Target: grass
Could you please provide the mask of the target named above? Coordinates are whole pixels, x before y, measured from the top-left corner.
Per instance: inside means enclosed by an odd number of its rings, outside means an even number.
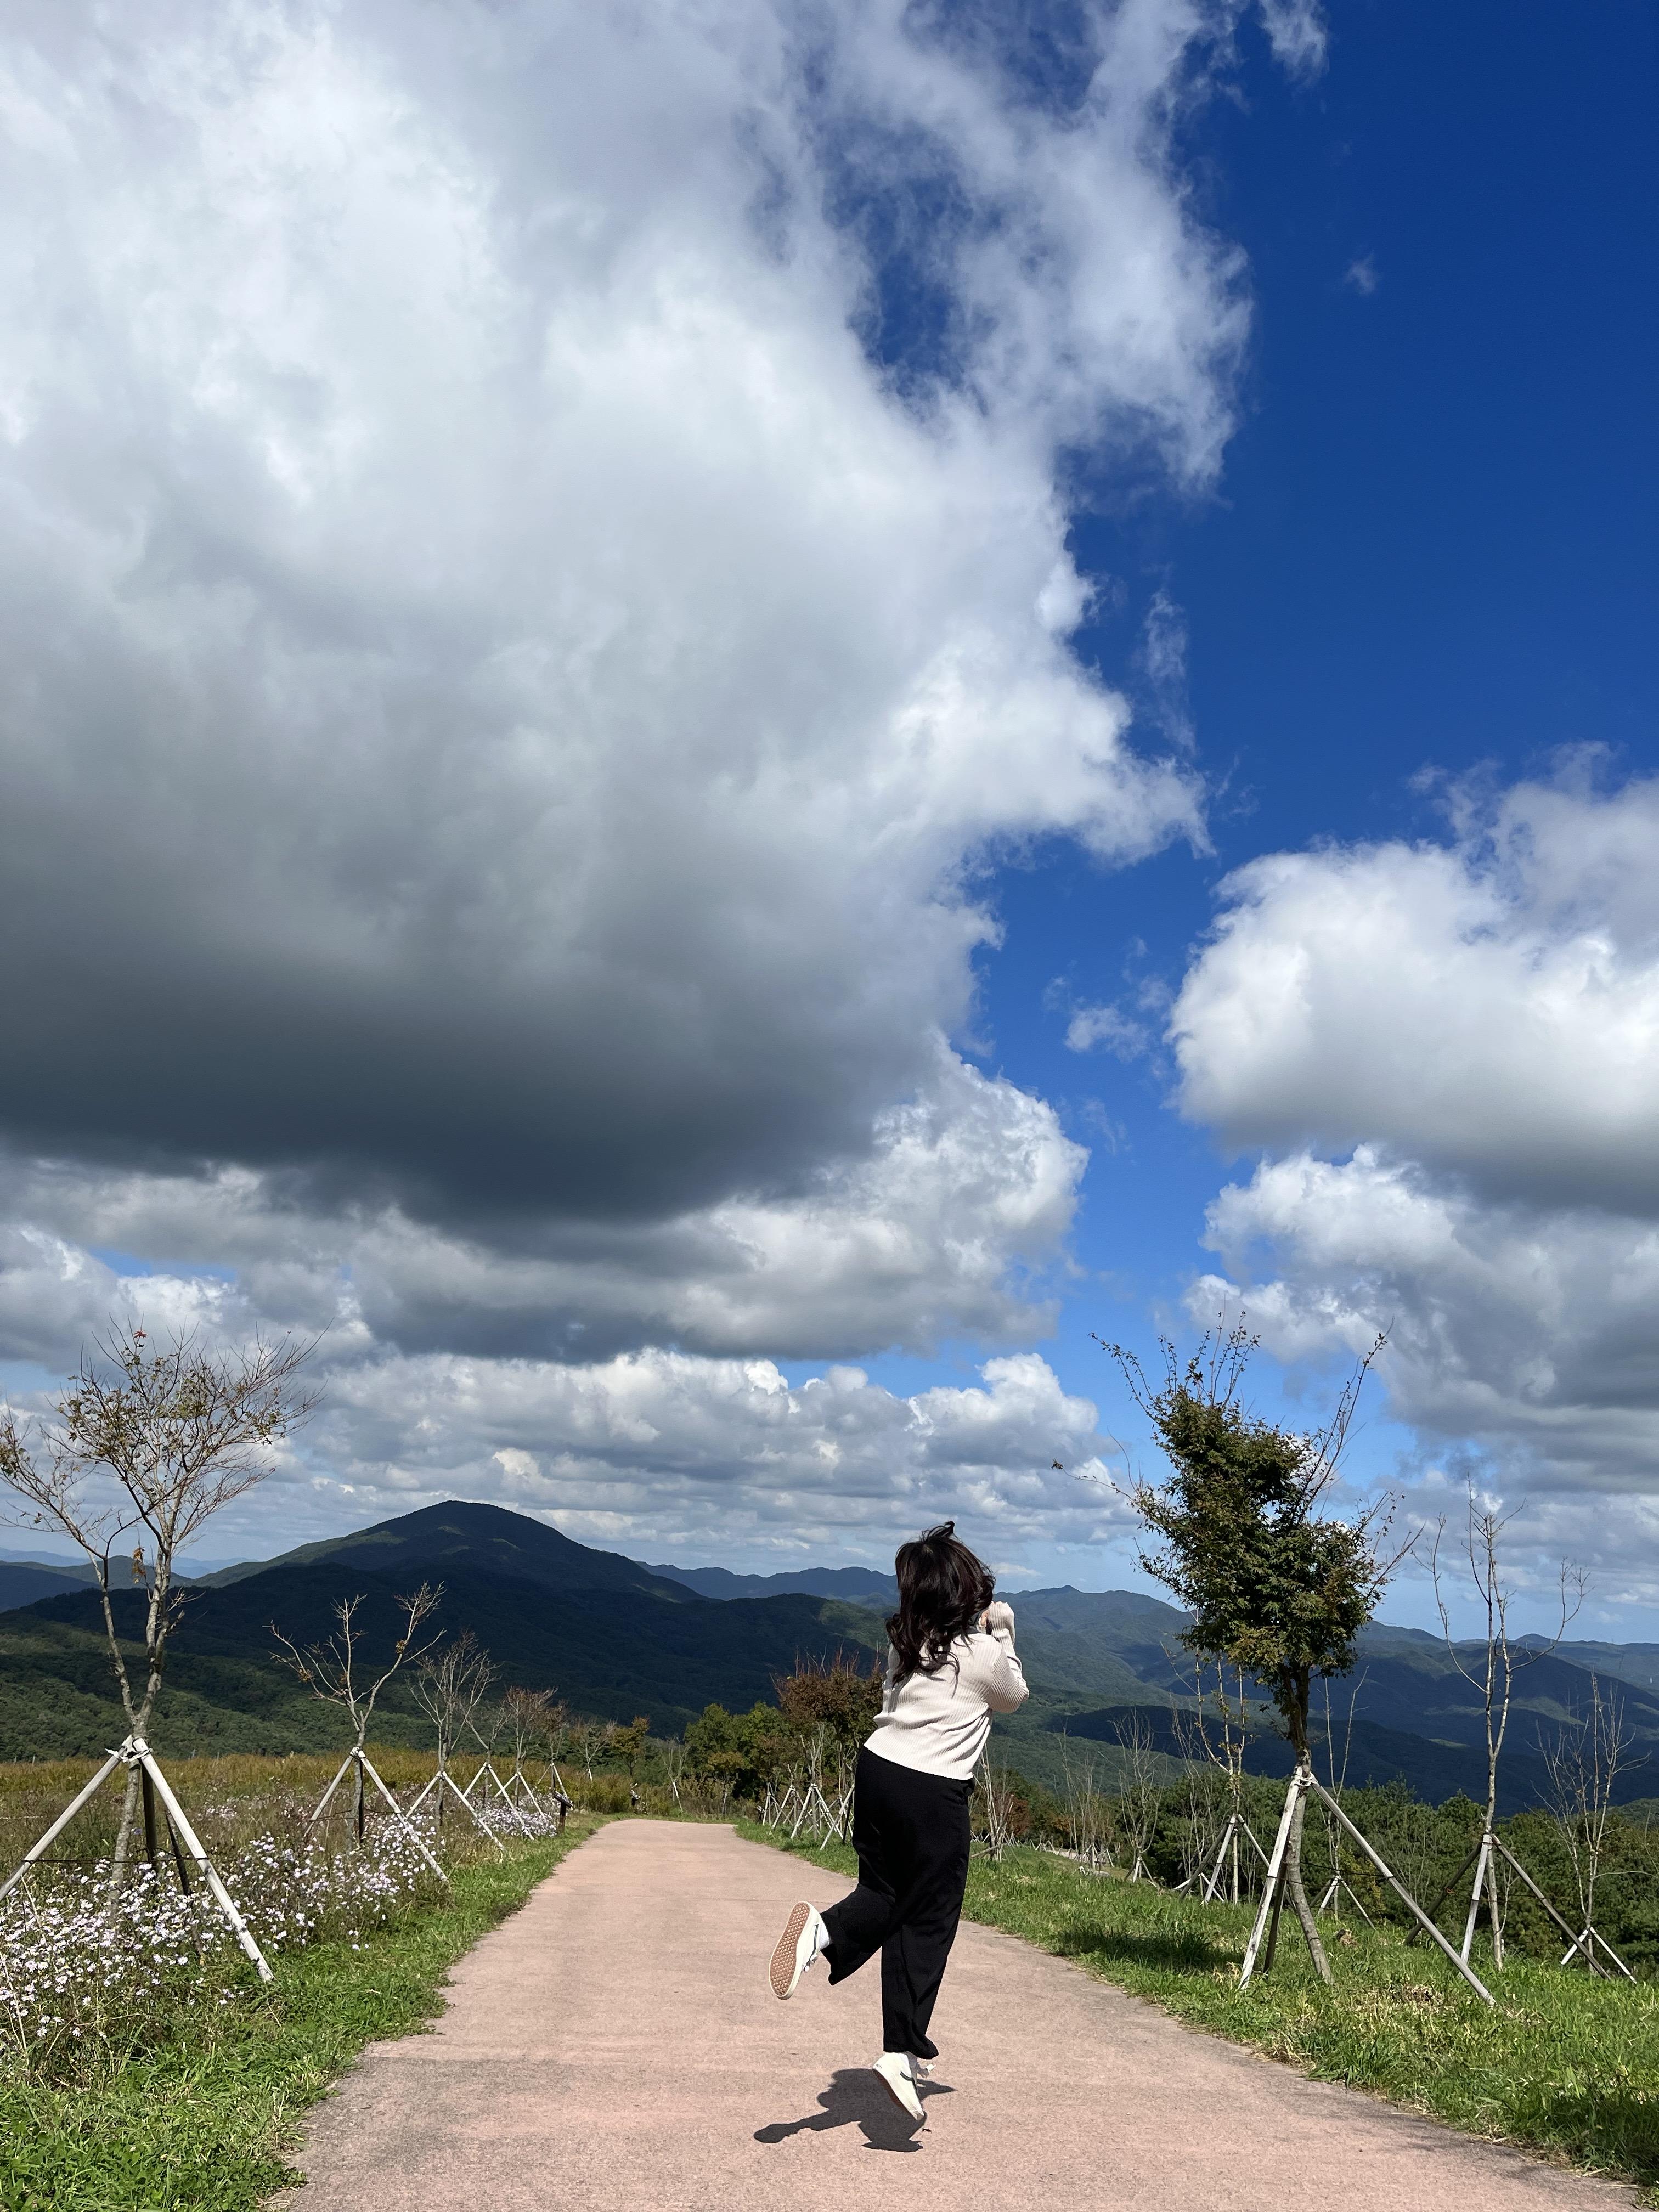
[[[1249,2045],[1314,2076],[1361,2087],[1478,2136],[1507,2140],[1595,2173],[1638,2183],[1659,2206],[1659,1985],[1616,1984],[1521,1959],[1495,1978],[1496,2005],[1485,2007],[1431,1948],[1407,1948],[1401,1933],[1348,1926],[1333,1948],[1334,1988],[1319,1985],[1292,1923],[1285,1927],[1273,1972],[1241,1994],[1236,1984],[1252,1916],[1247,1909],[1203,1905],[1152,1887],[1093,1875],[1055,1855],[1018,1846],[993,1864],[975,1859],[967,1887],[966,1916],[1024,1938],[1200,2027]],[[796,1852],[849,1876],[856,1869],[850,1849],[836,1844]],[[745,1826],[744,1833],[787,1850],[770,1832]]]
[[[276,1961],[276,1981],[264,1998],[233,2019],[186,2027],[161,2048],[100,2081],[61,2090],[0,2076],[0,2212],[251,2212],[295,2176],[285,2154],[295,2143],[300,2118],[369,2040],[409,2034],[440,2011],[448,1968],[482,1936],[519,1907],[534,1886],[599,1823],[578,1814],[563,1838],[515,1844],[505,1860],[455,1866],[447,1901],[368,1936],[357,1950],[341,1942],[295,1951]]]

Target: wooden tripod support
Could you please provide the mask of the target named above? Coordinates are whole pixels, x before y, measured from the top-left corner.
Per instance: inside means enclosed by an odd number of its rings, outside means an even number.
[[[153,1865],[157,1848],[155,1801],[159,1798],[170,1833],[175,1859],[186,1894],[191,1887],[184,1865],[186,1853],[263,1983],[273,1980],[272,1972],[245,1920],[212,1863],[147,1743],[140,1736],[129,1735],[29,1850],[14,1873],[0,1887],[2,1900],[42,1858],[82,1808],[88,1804],[118,1768],[138,1771],[143,1790],[146,1849]]]
[[[1311,1794],[1318,1797],[1468,1984],[1488,2005],[1494,2002],[1491,1993],[1431,1919],[1422,1910],[1331,1794],[1306,1766],[1299,1766],[1291,1778],[1268,1867],[1261,1902],[1243,1961],[1239,1989],[1249,1986],[1267,1938],[1266,1954],[1261,1962],[1264,1973],[1272,1964],[1288,1872],[1288,1843],[1298,1801]]]
[[[437,1789],[441,1798],[445,1786],[482,1832],[494,1844],[499,1854],[505,1856],[504,1847],[488,1821],[445,1768],[439,1771],[419,1792],[408,1808],[408,1814],[412,1816],[434,1790]]]
[[[349,1752],[306,1823],[307,1834],[317,1826],[343,1778],[356,1769],[356,1826],[360,1842],[365,1831],[365,1782],[372,1782],[386,1802],[394,1820],[410,1838],[436,1876],[447,1885],[448,1876],[421,1838],[361,1745]]]
[[[1239,1838],[1246,1839],[1265,1867],[1269,1859],[1241,1811],[1231,1812],[1224,1827],[1215,1858],[1208,1874],[1202,1878],[1200,1901],[1214,1902],[1218,1895],[1231,1854],[1231,1901],[1236,1905],[1239,1899]],[[1176,1887],[1176,1894],[1200,1879],[1195,1874]]]
[[[1468,1960],[1480,1911],[1483,1887],[1487,1891],[1489,1912],[1498,1942],[1502,1942],[1493,1903],[1495,1862],[1500,1856],[1561,1933],[1569,1938],[1569,1948],[1559,1963],[1565,1966],[1581,1951],[1592,1972],[1601,1972],[1594,1954],[1598,1945],[1620,1974],[1633,1983],[1637,1978],[1612,1947],[1590,1924],[1576,1935],[1571,1923],[1559,1912],[1503,1838],[1492,1830],[1486,1830],[1437,1898],[1429,1918],[1437,1914],[1473,1863],[1476,1867],[1462,1942],[1462,1957]],[[1416,1941],[1416,1929],[1407,1942]]]

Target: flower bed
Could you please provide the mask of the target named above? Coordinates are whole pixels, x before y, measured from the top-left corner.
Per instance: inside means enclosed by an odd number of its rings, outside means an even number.
[[[0,2062],[37,2076],[55,2076],[121,2056],[162,2038],[182,2008],[221,2008],[258,2001],[258,1984],[228,1924],[204,1887],[184,1895],[171,1871],[142,1865],[120,1897],[109,1899],[107,1866],[53,1881],[38,1876],[33,1896],[20,1888],[0,1906]],[[372,1826],[362,1847],[338,1850],[258,1834],[220,1867],[227,1887],[268,1956],[325,1939],[351,1942],[410,1910],[441,1887],[408,1835],[389,1822]]]

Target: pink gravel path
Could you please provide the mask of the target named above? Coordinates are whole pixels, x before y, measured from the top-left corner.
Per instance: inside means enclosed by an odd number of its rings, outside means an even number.
[[[1633,2191],[1571,2175],[1294,2072],[1180,2025],[1068,1964],[997,1932],[963,1925],[933,2023],[943,2057],[923,2130],[914,2130],[867,2067],[879,2039],[877,1968],[831,1992],[814,1971],[787,2004],[769,1995],[766,1959],[790,1901],[803,1893],[827,1905],[845,1884],[719,1827],[628,1820],[605,1827],[457,1967],[448,2008],[434,2033],[374,2047],[315,2115],[302,2159],[307,2185],[283,2199],[289,2212],[1608,2212],[1638,2203]]]

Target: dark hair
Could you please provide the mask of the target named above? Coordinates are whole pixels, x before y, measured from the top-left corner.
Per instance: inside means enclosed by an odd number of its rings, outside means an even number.
[[[899,1590],[899,1609],[885,1624],[897,1658],[896,1680],[902,1681],[916,1671],[932,1674],[942,1665],[954,1640],[969,1631],[994,1599],[994,1580],[980,1559],[955,1536],[953,1521],[936,1527],[898,1549],[895,1563]]]

